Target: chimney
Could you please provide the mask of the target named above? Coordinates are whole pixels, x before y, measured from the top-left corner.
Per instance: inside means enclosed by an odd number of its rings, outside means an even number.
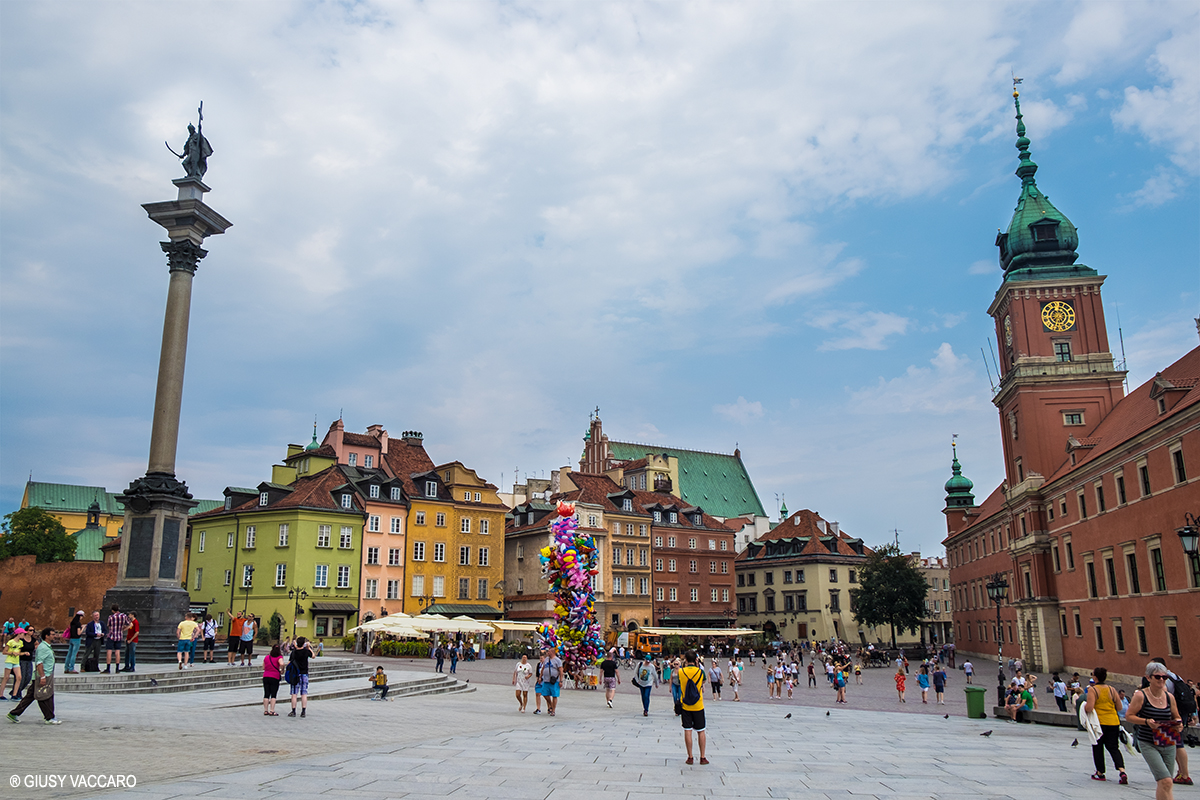
[[[840,522],[834,521],[829,523],[830,530],[831,530],[833,535],[839,535],[840,531]]]
[[[418,431],[403,431],[401,439],[406,445],[413,446],[423,446],[423,434]]]
[[[826,522],[823,520],[817,520],[817,525],[822,535],[825,535],[827,531],[826,528]]]
[[[798,527],[800,520],[799,516],[794,516],[793,519],[793,525]]]

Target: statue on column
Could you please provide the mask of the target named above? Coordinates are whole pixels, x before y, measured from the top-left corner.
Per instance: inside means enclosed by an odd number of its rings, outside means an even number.
[[[214,153],[208,141],[202,134],[202,124],[203,118],[201,102],[198,112],[199,116],[198,127],[188,123],[189,136],[185,143],[182,153],[177,153],[166,143],[167,148],[177,157],[181,159],[187,178],[202,179],[207,170],[207,158]]]

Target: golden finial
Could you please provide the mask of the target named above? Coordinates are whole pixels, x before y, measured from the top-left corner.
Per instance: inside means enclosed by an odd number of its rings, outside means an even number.
[[[1019,97],[1019,92],[1016,87],[1023,82],[1023,78],[1018,77],[1014,74],[1012,75],[1013,85],[1013,97],[1015,98]]]

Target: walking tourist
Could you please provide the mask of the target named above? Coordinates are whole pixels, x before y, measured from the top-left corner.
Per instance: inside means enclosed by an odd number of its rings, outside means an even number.
[[[309,682],[309,660],[314,654],[311,644],[303,637],[298,637],[289,659],[289,669],[292,664],[296,666],[297,679],[295,683],[290,684],[290,692],[291,710],[288,717],[296,717],[297,697],[300,701],[300,718],[306,717]]]
[[[444,671],[445,650],[441,644],[438,644],[434,651],[433,655],[435,659],[435,672],[443,673]]]
[[[1196,715],[1197,707],[1195,688],[1191,680],[1186,682],[1168,668],[1166,683],[1166,691],[1174,697],[1176,706],[1185,728],[1189,725],[1191,719]],[[1183,785],[1194,785],[1188,770],[1188,753],[1182,742],[1178,746],[1176,752],[1176,763],[1177,773],[1173,783]],[[1156,657],[1152,661],[1166,667],[1165,658]],[[1142,688],[1146,688],[1151,682],[1143,677]]]
[[[905,692],[906,676],[902,665],[900,664],[894,677],[899,700],[900,703],[905,703]]]
[[[1067,686],[1058,673],[1053,673],[1052,678],[1052,688],[1054,697],[1059,711],[1063,713],[1067,711],[1066,699],[1067,695]]]
[[[82,643],[82,633],[84,625],[84,614],[83,610],[77,610],[69,622],[67,630],[68,638],[68,650],[66,656],[64,673],[69,674],[77,673],[76,662]],[[2,687],[0,687],[0,693],[2,693]]]
[[[921,690],[922,704],[927,704],[928,702],[927,698],[930,685],[930,680],[928,672],[928,668],[926,665],[922,665],[918,677],[918,683]]]
[[[112,661],[116,662],[117,670],[120,671],[122,652],[124,648],[129,619],[128,615],[120,611],[118,605],[114,604],[111,608],[111,612],[107,620],[105,631],[105,665],[104,673],[111,673]]]
[[[1102,733],[1093,744],[1092,751],[1095,768],[1092,779],[1098,781],[1106,780],[1104,751],[1106,748],[1119,772],[1119,784],[1128,783],[1118,737],[1120,728],[1120,721],[1116,709],[1120,706],[1116,689],[1106,684],[1107,670],[1103,667],[1098,667],[1093,670],[1094,684],[1087,688],[1085,710],[1088,715],[1095,711]]]
[[[528,662],[527,654],[522,654],[520,661],[515,667],[511,684],[515,687],[515,693],[519,706],[519,712],[524,713],[527,705],[531,679],[534,671],[532,666]]]
[[[7,688],[9,677],[12,676],[13,687],[6,699],[15,700],[20,700],[21,677],[20,654],[22,650],[24,629],[18,629],[14,627],[12,631],[8,636],[4,645],[5,661],[3,684],[0,684],[0,696],[3,696]]]
[[[658,674],[651,661],[651,655],[647,653],[644,660],[637,664],[632,682],[640,690],[643,707],[643,716],[648,716],[649,705],[652,688],[659,685]]]
[[[450,655],[450,674],[456,674],[456,669],[459,658],[460,645],[457,642],[450,647],[449,657]]]
[[[54,672],[55,660],[51,642],[55,634],[54,629],[49,627],[42,630],[35,651],[34,667],[31,673],[32,677],[27,692],[18,704],[7,717],[12,723],[19,723],[21,714],[36,699],[43,715],[45,724],[57,725],[61,722],[55,717],[54,694]],[[32,637],[32,632],[27,629],[26,633]]]
[[[275,645],[264,659],[262,678],[264,693],[263,704],[264,716],[278,716],[276,710],[277,694],[282,676],[283,660],[279,646]]]
[[[709,671],[710,686],[712,687],[713,696],[714,700],[721,700],[722,676],[722,672],[715,658],[711,660],[711,667]]]
[[[16,695],[21,698],[24,694],[26,687],[33,683],[34,664],[37,646],[36,637],[29,623],[25,622],[18,630],[21,643],[21,649],[19,655],[20,677],[20,685]]]
[[[682,667],[681,661],[677,656],[671,663],[670,673],[669,677],[675,715],[679,716],[681,712],[681,687],[680,683],[679,672]]]
[[[944,694],[947,675],[942,664],[939,662],[936,667],[932,677],[935,691],[936,704],[941,705],[945,705]]]
[[[542,700],[542,685],[543,673],[546,669],[547,655],[544,651],[540,654],[538,663],[535,667],[535,684],[534,688],[535,696],[535,710],[534,714],[542,714],[541,706]]]
[[[555,716],[558,699],[560,694],[563,662],[558,656],[556,647],[550,647],[547,653],[547,658],[542,673],[541,694],[546,699],[548,715]]]
[[[969,685],[973,684],[974,667],[970,660],[965,660],[963,666],[963,670],[966,677],[966,683]]]
[[[1173,775],[1176,765],[1177,745],[1181,743],[1183,730],[1181,715],[1174,697],[1166,688],[1170,673],[1166,666],[1152,661],[1144,668],[1149,685],[1135,692],[1125,719],[1135,727],[1140,751],[1156,782],[1156,800],[1173,800]]]
[[[687,665],[680,670],[678,674],[683,687],[680,700],[682,709],[681,718],[687,755],[686,764],[693,765],[693,730],[698,740],[701,766],[709,764],[706,755],[706,726],[704,710],[703,687],[705,680],[704,670],[697,666],[697,653],[689,649],[686,654]]]
[[[616,648],[614,648],[609,651],[607,658],[601,662],[600,667],[602,675],[602,681],[605,692],[606,700],[608,708],[613,708],[612,702],[615,694],[617,685],[619,685],[618,665],[614,658],[617,654]]]

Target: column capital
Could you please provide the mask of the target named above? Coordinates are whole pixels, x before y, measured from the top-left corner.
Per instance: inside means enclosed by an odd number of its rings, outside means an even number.
[[[163,252],[167,254],[170,272],[185,271],[194,275],[198,265],[198,261],[203,259],[207,255],[207,251],[191,241],[186,239],[177,241],[159,242]]]

